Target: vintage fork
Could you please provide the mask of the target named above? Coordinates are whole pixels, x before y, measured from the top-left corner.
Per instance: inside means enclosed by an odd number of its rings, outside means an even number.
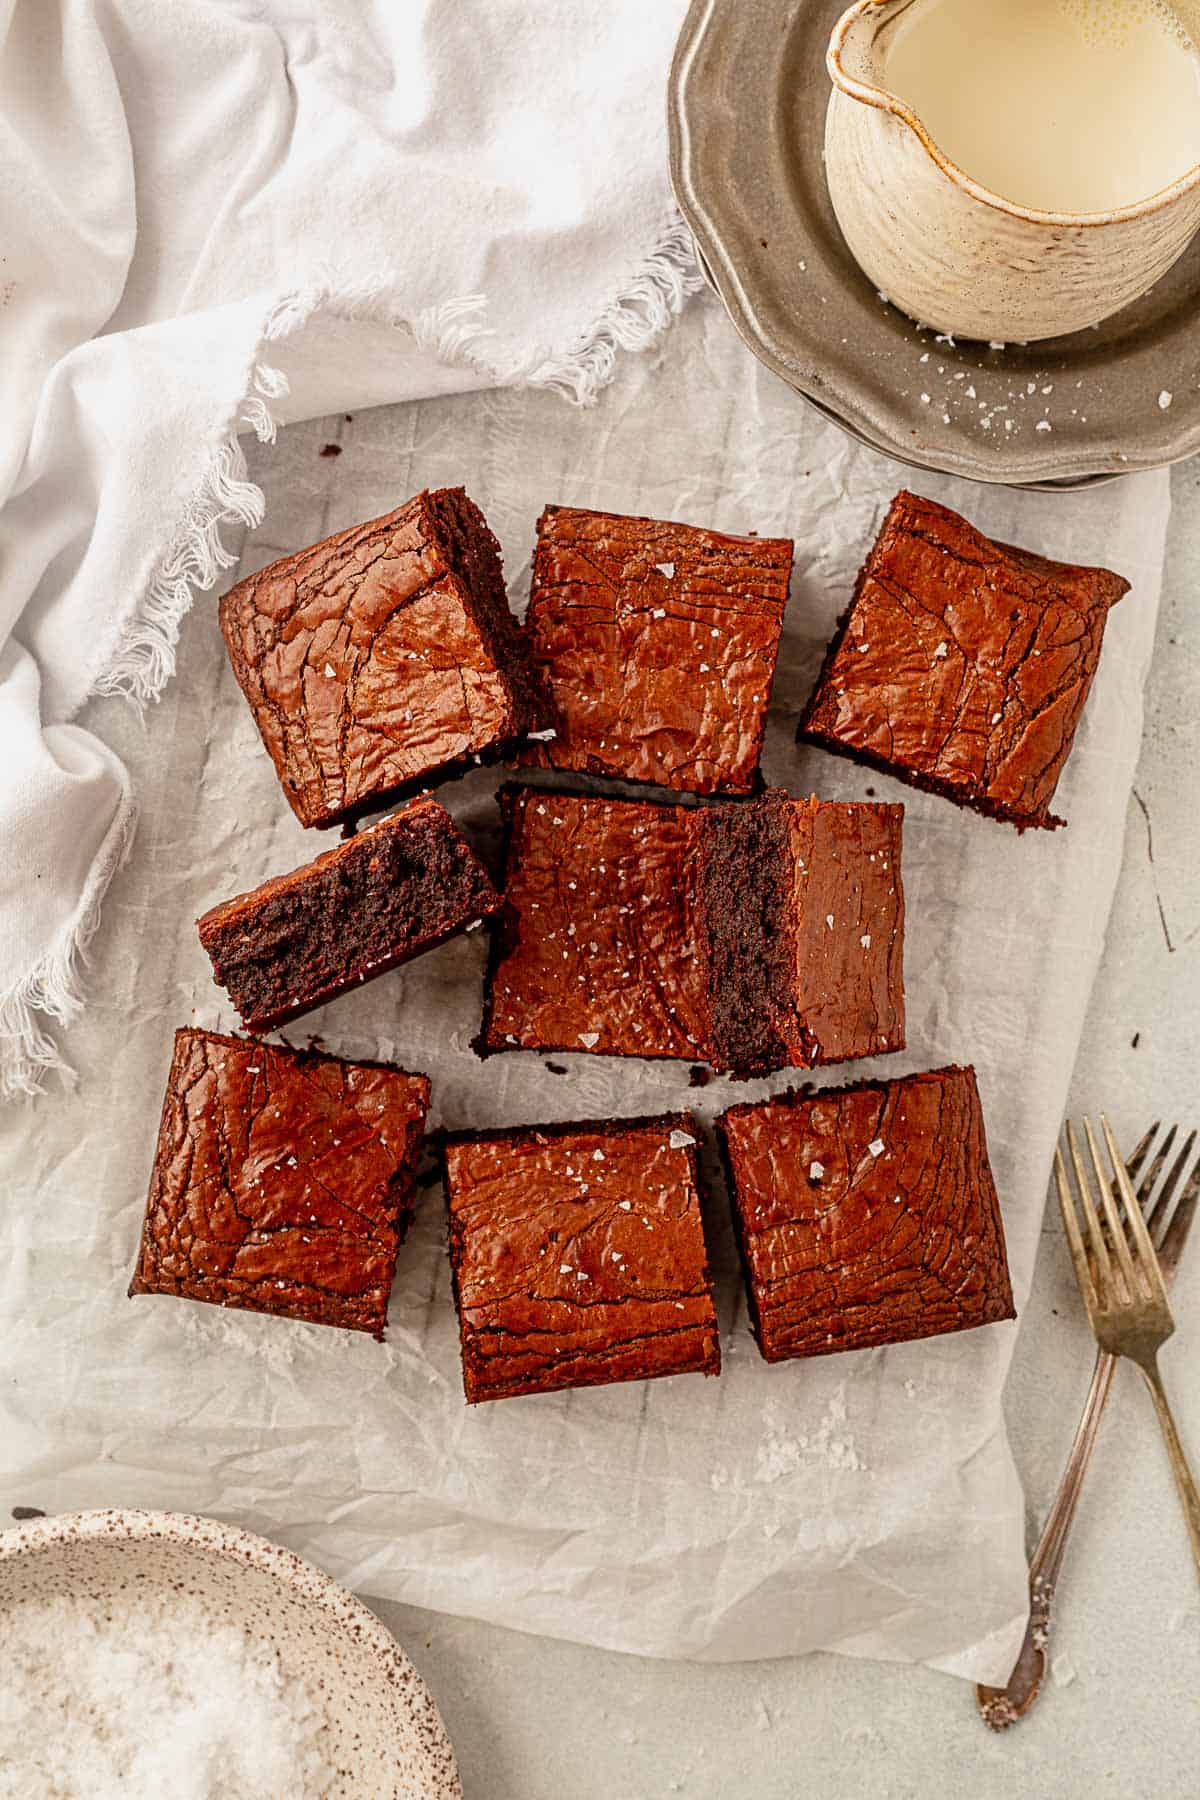
[[[1041,1690],[1047,1664],[1047,1651],[1056,1587],[1084,1480],[1098,1437],[1118,1358],[1107,1350],[1099,1348],[1081,1420],[1053,1503],[1031,1560],[1029,1571],[1030,1616],[1023,1642],[1008,1683],[1004,1689],[978,1684],[975,1695],[984,1721],[995,1730],[1006,1729],[1029,1710]],[[1130,1183],[1140,1181],[1136,1198],[1157,1251],[1163,1278],[1170,1282],[1178,1268],[1200,1200],[1200,1159],[1194,1164],[1172,1213],[1172,1204],[1189,1163],[1197,1134],[1192,1130],[1159,1186],[1178,1133],[1174,1124],[1150,1155],[1161,1126],[1156,1121],[1138,1143],[1127,1165]]]

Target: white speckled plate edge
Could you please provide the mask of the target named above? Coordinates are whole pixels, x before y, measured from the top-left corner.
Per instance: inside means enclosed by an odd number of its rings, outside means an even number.
[[[751,350],[798,392],[858,438],[908,464],[993,483],[1060,489],[1181,460],[1200,449],[1200,238],[1150,294],[1093,332],[1004,350],[939,342],[877,296],[843,245],[825,190],[821,151],[828,84],[823,61],[828,32],[843,8],[840,0],[693,0],[677,43],[667,96],[671,168],[676,197],[731,320]]]
[[[220,1571],[223,1586],[235,1591],[248,1570],[280,1591],[280,1598],[303,1606],[305,1619],[329,1628],[313,1634],[328,1682],[331,1644],[335,1663],[339,1642],[379,1675],[376,1691],[365,1698],[374,1709],[378,1735],[370,1748],[393,1782],[391,1794],[423,1800],[463,1800],[452,1747],[435,1703],[418,1672],[380,1620],[344,1586],[291,1551],[256,1534],[212,1518],[183,1513],[129,1509],[107,1509],[39,1517],[0,1532],[0,1620],[5,1603],[5,1572],[29,1574],[35,1558],[53,1559],[57,1550],[79,1555],[151,1550],[160,1561],[174,1550],[197,1565]],[[344,1788],[341,1792],[383,1800],[387,1791],[373,1780],[369,1786]],[[262,1625],[248,1595],[240,1623],[249,1630]],[[332,1709],[338,1700],[336,1684],[327,1688]],[[362,1682],[355,1682],[355,1704],[363,1702]]]

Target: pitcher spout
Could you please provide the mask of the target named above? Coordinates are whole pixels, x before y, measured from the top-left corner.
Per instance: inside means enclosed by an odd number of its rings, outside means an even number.
[[[851,98],[882,109],[913,122],[908,108],[884,86],[878,38],[882,28],[913,4],[913,0],[857,0],[834,27],[826,57],[827,70],[834,87]]]

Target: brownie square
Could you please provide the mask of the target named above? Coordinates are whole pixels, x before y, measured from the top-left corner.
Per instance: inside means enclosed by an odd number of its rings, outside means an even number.
[[[921,1338],[1014,1317],[1002,1220],[988,1160],[983,1118],[973,1068],[953,1066],[894,1080],[734,1106],[718,1120],[756,1338],[767,1362]]]
[[[324,826],[376,806],[437,773],[444,775],[538,726],[551,725],[545,696],[530,665],[524,633],[508,609],[498,545],[478,507],[458,488],[422,492],[386,516],[351,528],[275,563],[233,587],[220,602],[220,621],[231,662],[295,815],[307,826]]]
[[[685,808],[507,785],[499,793],[505,836],[504,904],[489,970],[483,1040],[485,1049],[587,1050],[597,1054],[690,1058],[704,1057],[708,1034],[707,982],[699,947],[690,869],[695,847],[693,814]]]
[[[411,1217],[413,1182],[430,1094],[429,1079],[380,1064],[359,1063],[189,1028],[176,1033],[139,1252],[129,1294],[164,1294],[364,1331],[383,1339],[396,1255]]]
[[[562,1124],[449,1135],[443,1145],[453,1286],[460,1319],[465,1394],[469,1402],[688,1372],[720,1373],[719,1338],[701,1220],[695,1122],[688,1112],[654,1118]]]
[[[709,1007],[706,1055],[714,1067],[747,1078],[788,1066],[809,1067],[901,1050],[905,1043],[903,964],[904,897],[900,871],[903,807],[879,803],[835,803],[793,798],[782,790],[771,790],[755,801],[694,811],[697,851],[692,876]]]
[[[705,793],[747,793],[755,786],[792,562],[792,540],[730,536],[683,524],[551,505],[539,519],[528,618],[534,657],[549,686],[557,712],[557,735],[521,754],[524,762]]]
[[[365,829],[303,867],[272,880],[209,911],[198,922],[199,937],[212,962],[216,982],[226,990],[248,1030],[267,1031],[473,927],[500,906],[500,899],[481,864],[444,809],[429,796],[418,797],[398,812]]]
[[[1018,828],[1061,826],[1049,808],[1096,669],[1109,608],[1128,591],[1129,582],[1103,568],[1069,565],[988,540],[957,513],[904,491],[895,498],[859,578],[851,607],[840,623],[797,735]]]
[[[903,896],[899,865],[903,807],[796,800],[776,789],[753,801],[690,808],[511,786],[500,790],[506,837],[506,888],[489,974],[482,1045],[484,1049],[577,1050],[599,1054],[696,1059],[744,1076],[901,1049],[904,1043]]]

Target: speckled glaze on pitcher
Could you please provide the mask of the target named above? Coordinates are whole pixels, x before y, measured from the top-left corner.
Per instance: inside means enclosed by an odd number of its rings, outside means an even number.
[[[1180,256],[1200,225],[1200,164],[1145,200],[1104,212],[1081,214],[1041,211],[1012,203],[972,180],[938,148],[914,111],[880,84],[879,33],[915,0],[858,0],[834,28],[826,63],[834,86],[827,117],[825,147],[828,187],[839,225],[854,257],[879,290],[919,323],[956,336],[992,341],[1032,341],[1084,329],[1106,318],[1144,293]],[[1175,10],[1193,38],[1200,42],[1200,0],[1176,0]]]

